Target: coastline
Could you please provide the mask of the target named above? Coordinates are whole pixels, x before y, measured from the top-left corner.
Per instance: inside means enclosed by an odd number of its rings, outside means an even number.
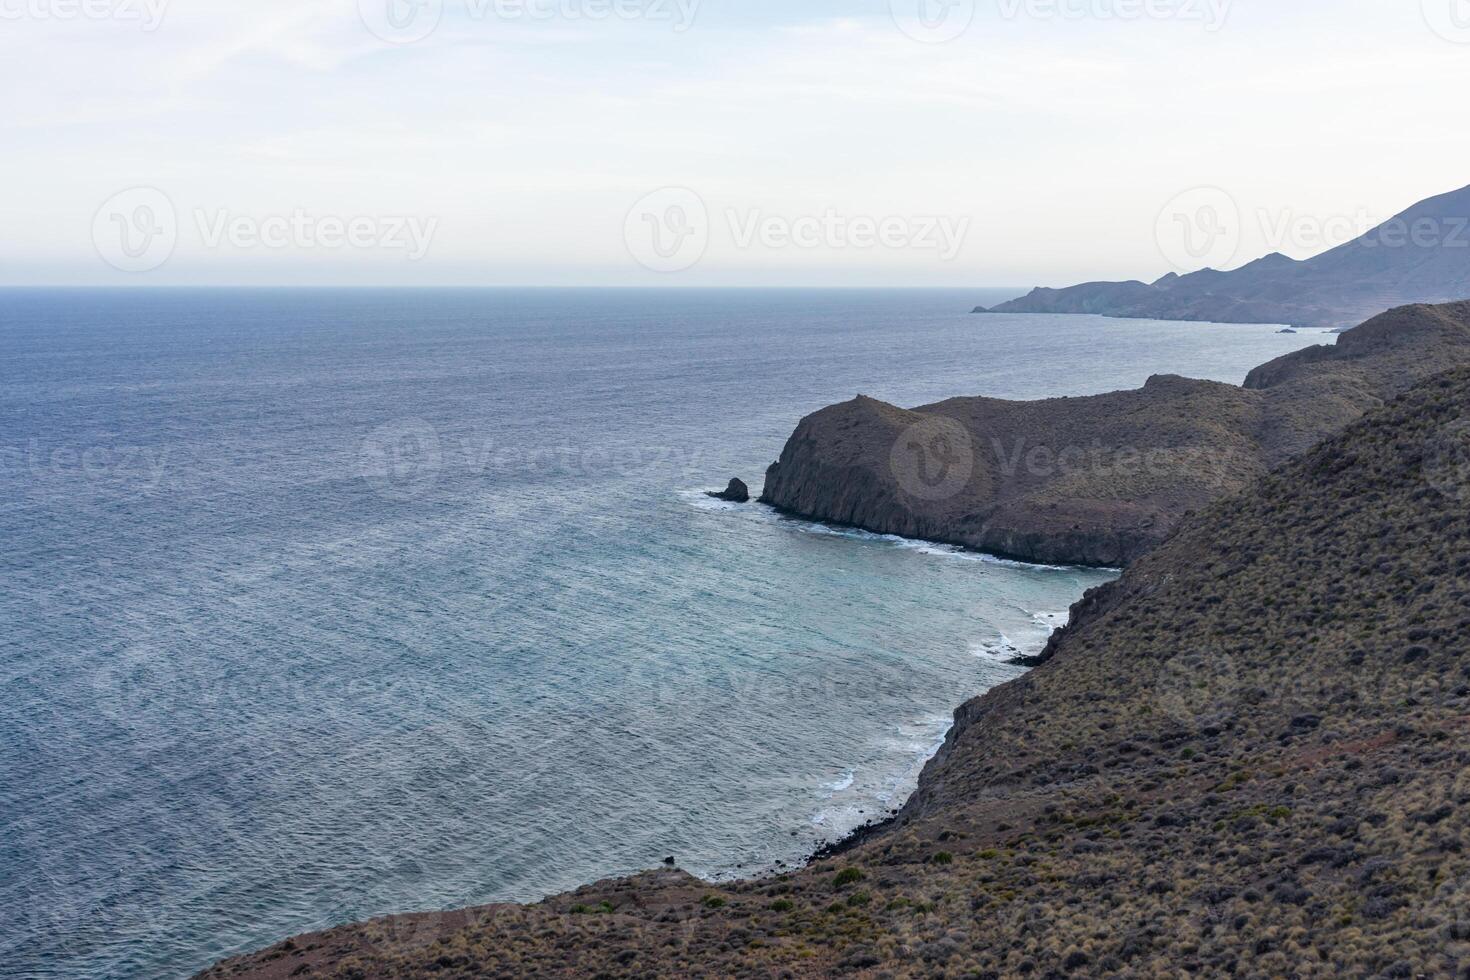
[[[995,691],[1024,679],[1031,672],[1028,668],[990,688],[965,695],[949,709],[949,720],[942,736],[927,753],[916,759],[914,783],[896,805],[886,805],[879,814],[831,839],[820,839],[795,861],[780,861],[759,867],[737,864],[733,853],[727,857],[725,870],[709,878],[690,878],[700,887],[718,888],[738,883],[776,881],[785,877],[843,857],[884,836],[901,822],[904,813],[919,796],[918,780],[963,730],[965,707]],[[1073,571],[1122,573],[1118,569],[1047,565],[981,552],[959,544],[875,533],[861,528],[840,526],[787,513],[753,499],[745,505],[701,498],[704,491],[689,489],[679,493],[691,505],[716,513],[731,513],[758,507],[793,525],[810,525],[798,529],[805,533],[857,532],[863,541],[897,544],[920,551],[931,561],[957,557],[1040,571]],[[438,911],[409,910],[385,913],[364,921],[382,925],[389,933],[424,928],[415,921],[422,919],[437,926],[445,922],[473,922],[482,910],[534,908],[568,893],[555,892],[529,903],[494,902],[487,905],[460,907]],[[674,866],[652,867],[631,874],[636,876],[690,875],[677,861]],[[621,880],[604,878],[584,885],[577,893],[607,882]],[[1052,644],[1059,627],[1037,646],[1038,651]],[[217,962],[193,975],[200,978],[210,975]],[[351,922],[329,927],[328,933],[353,927]],[[927,551],[926,545],[958,551]]]
[[[1470,709],[1470,684],[1444,686],[1444,675],[1470,676],[1460,657],[1470,603],[1470,517],[1440,501],[1447,476],[1423,465],[1470,401],[1470,371],[1463,368],[1404,394],[1246,491],[1185,522],[1167,543],[1073,607],[1045,665],[966,703],[900,813],[857,829],[790,873],[720,884],[662,871],[589,885],[531,906],[468,910],[411,946],[393,939],[391,922],[344,927],[219,965],[203,976],[273,980],[340,963],[373,977],[422,977],[457,967],[467,976],[675,976],[701,969],[712,975],[867,976],[1152,974],[1167,964],[1206,975],[1281,975],[1309,962],[1337,975],[1443,975],[1462,951],[1446,946],[1470,867],[1457,843],[1467,818],[1444,798],[1467,759],[1454,745]],[[1353,588],[1331,609],[1320,603],[1349,555],[1361,556]],[[1417,567],[1443,571],[1410,594],[1391,587]],[[1357,504],[1368,495],[1381,503],[1367,513]]]
[[[1089,590],[1070,607],[1066,622],[1055,629],[1038,652],[1022,654],[1006,662],[1025,671],[1021,674],[963,702],[955,709],[953,721],[944,741],[924,763],[925,771],[949,753],[974,719],[979,703],[991,694],[1021,684],[1034,671],[1049,664],[1067,636],[1100,617],[1121,599],[1118,579]],[[773,501],[764,486],[752,502],[792,520],[917,543],[957,548],[964,552],[1028,567],[1057,570],[1072,569],[1112,572],[1121,577],[1128,568],[1101,565],[1042,563],[1024,554],[1009,554],[990,549],[977,549],[972,543],[951,537],[912,537],[872,527],[808,514]],[[921,786],[916,786],[901,806],[850,831],[839,839],[818,846],[802,866],[807,868],[842,857],[887,834],[903,821],[905,812],[920,802]],[[1284,369],[1288,374],[1296,363],[1308,364],[1333,357],[1334,344],[1307,348],[1255,368],[1251,377]],[[1357,327],[1372,335],[1375,323],[1407,311],[1427,309],[1421,306],[1392,310]],[[1158,317],[1102,314],[1115,319],[1154,319]],[[1324,329],[1318,332],[1340,336],[1354,332]],[[1470,304],[1451,304],[1460,313],[1470,312]],[[1286,324],[1301,331],[1317,330],[1317,326]],[[1202,318],[1179,317],[1184,321],[1213,322]],[[1376,332],[1380,336],[1385,332],[1381,326]],[[976,313],[993,312],[977,308]],[[1193,511],[1183,517],[1194,517]],[[1431,377],[1438,371],[1426,372]]]
[[[1061,614],[1067,620],[1053,627],[1032,649],[1017,646],[1015,658],[987,658],[1000,665],[1018,668],[1021,672],[987,689],[971,694],[952,709],[943,736],[917,761],[914,785],[897,805],[885,805],[882,816],[874,817],[830,840],[819,840],[798,862],[777,862],[752,873],[741,865],[733,865],[731,878],[758,879],[776,876],[848,853],[892,827],[918,792],[917,782],[920,774],[944,749],[961,723],[964,706],[1001,686],[1020,680],[1032,669],[1045,663],[1047,651],[1053,648],[1059,634],[1075,621],[1073,610],[1099,587],[1092,587]],[[770,504],[763,498],[763,491],[742,504],[709,498],[705,490],[690,489],[679,493],[692,506],[718,513],[735,513],[757,507],[805,532],[820,534],[854,532],[858,540],[895,544],[914,549],[936,558],[956,558],[998,563],[1017,568],[1040,571],[1078,571],[1122,575],[1123,568],[1044,564],[1017,557],[977,550],[960,542],[935,540],[875,532],[870,529],[810,518]],[[1042,617],[1053,613],[1032,613],[1040,626]],[[710,880],[714,882],[729,880],[722,874]]]
[[[1078,562],[1058,563],[1039,561],[1021,554],[1006,553],[1003,549],[981,548],[962,540],[942,537],[918,537],[837,520],[808,515],[773,502],[766,496],[763,488],[761,495],[751,503],[764,507],[787,519],[840,530],[860,532],[884,539],[893,539],[914,544],[958,549],[959,553],[976,556],[976,560],[992,560],[1026,568],[1061,571],[1074,570],[1121,574],[1124,568],[1114,565]]]
[[[1191,314],[1187,311],[1180,311],[1179,315],[1164,316],[1138,313],[1134,314],[1075,310],[1062,311],[1028,310],[1005,310],[978,306],[971,311],[971,315],[1024,316],[1089,316],[1117,320],[1136,320],[1201,324],[1216,324],[1234,326],[1256,326],[1278,328],[1288,328],[1303,332],[1318,331],[1324,334],[1339,332],[1342,328],[1332,328],[1317,324],[1293,323],[1254,319],[1224,320],[1208,316]]]

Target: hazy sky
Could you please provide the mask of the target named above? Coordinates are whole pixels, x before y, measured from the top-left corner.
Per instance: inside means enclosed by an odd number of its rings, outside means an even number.
[[[1176,236],[1213,227],[1211,263],[1234,265],[1274,248],[1307,256],[1426,196],[1470,184],[1470,0],[560,0],[0,0],[0,283],[205,284],[885,285],[1022,286],[1161,274],[1193,260]]]

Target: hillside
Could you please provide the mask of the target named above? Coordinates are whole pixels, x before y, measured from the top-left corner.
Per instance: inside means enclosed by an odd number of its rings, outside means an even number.
[[[1122,567],[1158,544],[1185,514],[1244,487],[1428,374],[1470,361],[1470,303],[1394,309],[1341,336],[1338,345],[1307,348],[1257,369],[1243,387],[1170,376],[1152,378],[1142,389],[1088,397],[1019,402],[971,396],[906,410],[863,397],[821,410],[801,422],[766,477],[763,501],[795,515],[911,537],[947,542],[1035,562]]]
[[[1188,275],[1170,274],[1154,282],[1088,283],[1062,289],[1038,288],[1027,296],[980,313],[1087,313],[1121,317],[1338,327],[1354,324],[1391,307],[1420,303],[1442,303],[1470,296],[1470,186],[1419,203],[1353,241],[1302,262],[1276,252],[1233,271],[1202,270]]]
[[[1187,521],[1172,539],[1078,606],[1043,667],[968,704],[902,815],[845,852],[790,874],[715,887],[671,871],[592,886],[539,904],[390,919],[309,936],[207,970],[206,978],[710,977],[1325,976],[1381,977],[1464,976],[1470,964],[1470,659],[1470,439],[1470,370],[1429,380],[1248,489]]]

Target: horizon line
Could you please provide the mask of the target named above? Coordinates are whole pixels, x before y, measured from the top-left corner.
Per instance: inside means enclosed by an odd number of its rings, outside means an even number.
[[[510,284],[484,285],[435,284],[417,285],[308,284],[230,284],[226,283],[188,284],[28,284],[0,283],[0,291],[91,290],[137,291],[204,290],[332,290],[350,289],[368,291],[503,290],[588,290],[699,291],[782,291],[817,290],[858,292],[904,290],[908,291],[1029,290],[1036,287],[1005,286],[857,285],[620,285],[611,284],[589,285]]]

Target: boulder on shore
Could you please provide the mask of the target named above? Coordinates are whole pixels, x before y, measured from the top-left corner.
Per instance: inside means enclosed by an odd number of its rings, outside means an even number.
[[[707,495],[713,498],[730,502],[741,503],[747,503],[750,499],[750,493],[747,485],[741,480],[737,478],[731,480],[726,490],[722,492],[708,491]]]

